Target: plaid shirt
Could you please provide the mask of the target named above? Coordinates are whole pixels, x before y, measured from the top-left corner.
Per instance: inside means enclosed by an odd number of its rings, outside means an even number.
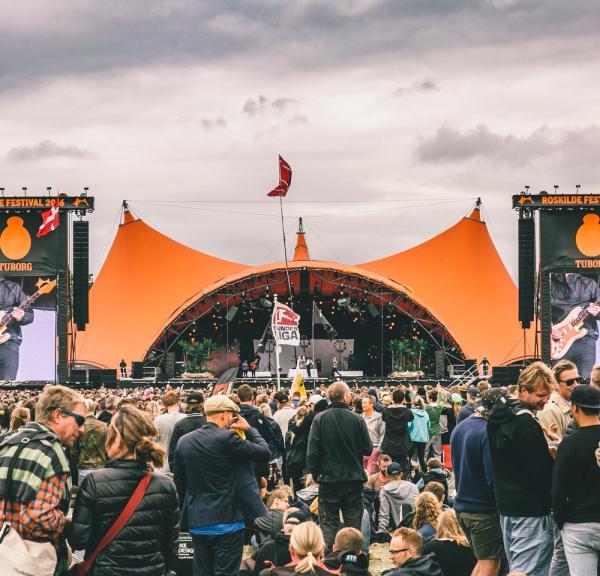
[[[26,504],[8,502],[6,516],[3,516],[3,509],[0,509],[0,520],[4,520],[8,523],[25,539],[40,542],[50,542],[58,548],[60,539],[63,533],[66,519],[61,507],[61,503],[68,478],[68,474],[62,474],[53,476],[43,481],[34,499]]]

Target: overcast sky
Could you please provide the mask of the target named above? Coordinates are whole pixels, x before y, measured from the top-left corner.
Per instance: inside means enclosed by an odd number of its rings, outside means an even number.
[[[97,271],[114,233],[122,199],[128,199],[134,212],[160,231],[188,245],[223,258],[254,264],[282,259],[279,202],[265,195],[277,182],[277,154],[287,159],[294,172],[292,187],[285,201],[285,223],[293,247],[296,217],[304,216],[312,257],[355,263],[388,255],[428,239],[466,215],[480,195],[490,231],[511,274],[516,277],[516,219],[509,197],[523,189],[573,191],[578,183],[585,192],[598,193],[600,134],[600,53],[597,49],[600,7],[595,0],[295,0],[124,0],[19,0],[0,19],[0,186],[15,195],[26,185],[30,194],[52,190],[78,195],[87,185],[98,201],[92,217],[92,268]]]

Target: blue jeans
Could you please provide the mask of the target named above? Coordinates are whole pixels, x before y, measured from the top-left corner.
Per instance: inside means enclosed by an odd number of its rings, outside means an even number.
[[[531,576],[548,576],[552,559],[554,540],[553,530],[554,524],[550,515],[539,517],[510,517],[501,515],[500,520],[503,536],[505,551],[508,559],[511,572],[521,572]]]
[[[569,566],[571,576],[596,576],[599,564],[600,550],[600,523],[565,523],[562,531],[562,535],[565,552]]]

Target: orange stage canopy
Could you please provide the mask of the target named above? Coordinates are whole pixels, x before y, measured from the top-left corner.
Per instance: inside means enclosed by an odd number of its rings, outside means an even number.
[[[84,332],[77,332],[75,363],[115,368],[123,358],[127,362],[144,359],[152,344],[178,314],[211,288],[247,276],[281,268],[281,263],[258,267],[223,260],[192,249],[170,239],[132,216],[127,208],[111,249],[90,293],[90,322]],[[479,210],[475,209],[470,215],[437,236],[413,248],[382,259],[354,266],[311,261],[303,231],[299,232],[292,266],[331,267],[351,271],[406,292],[424,307],[443,324],[468,357],[482,359],[485,355],[494,366],[523,355],[523,335],[518,322],[518,293],[496,250]]]

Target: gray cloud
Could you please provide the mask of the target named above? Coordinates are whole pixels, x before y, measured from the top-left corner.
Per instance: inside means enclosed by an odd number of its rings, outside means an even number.
[[[279,97],[273,100],[271,100],[262,94],[260,94],[255,98],[250,98],[243,104],[242,112],[248,116],[253,117],[271,113],[282,114],[295,107],[299,104],[298,101],[292,98],[284,97]]]
[[[288,124],[291,126],[302,126],[309,125],[309,121],[308,117],[305,116],[300,114],[296,114],[291,118],[289,119]]]
[[[207,131],[210,131],[214,129],[222,128],[226,128],[226,120],[222,117],[217,117],[219,118],[211,119],[205,118],[201,118],[199,122],[200,122],[201,127]]]
[[[14,147],[8,151],[7,160],[15,162],[33,162],[41,160],[57,158],[82,159],[86,159],[93,156],[90,152],[72,145],[62,146],[50,140],[47,140],[31,146]]]
[[[554,155],[572,158],[579,157],[591,161],[590,152],[600,146],[600,127],[596,126],[567,130],[551,130],[545,126],[536,130],[529,135],[520,137],[515,135],[494,133],[486,125],[479,125],[473,129],[463,132],[447,127],[439,128],[433,137],[421,139],[415,149],[416,156],[421,162],[438,163],[463,162],[478,159],[512,165],[526,165],[538,158]]]
[[[423,79],[416,81],[408,87],[400,87],[394,91],[393,96],[403,96],[412,93],[426,92],[435,91],[439,90],[439,86],[433,79],[429,78],[423,78]]]
[[[501,0],[440,2],[435,0],[409,0],[402,2],[379,0],[350,0],[346,2],[311,0],[284,2],[273,0],[206,0],[202,2],[191,0],[130,0],[126,5],[84,0],[75,4],[67,0],[48,0],[34,3],[15,3],[0,23],[0,52],[3,56],[0,91],[61,76],[138,68],[155,65],[204,65],[229,61],[240,64],[252,60],[264,68],[266,62],[285,62],[287,69],[330,70],[390,54],[445,54],[453,48],[510,45],[520,42],[557,42],[561,39],[595,42],[600,22],[600,13],[594,0]],[[290,34],[302,41],[290,42]]]

